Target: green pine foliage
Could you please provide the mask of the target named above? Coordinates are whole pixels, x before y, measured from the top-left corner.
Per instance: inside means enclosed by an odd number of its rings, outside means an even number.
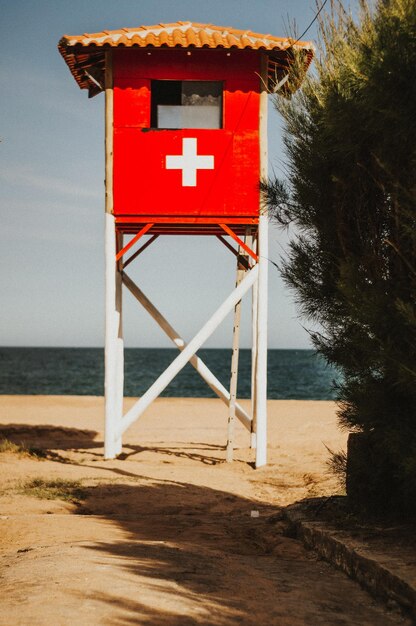
[[[410,498],[416,503],[416,43],[416,0],[384,0],[369,8],[362,3],[360,17],[355,21],[341,9],[333,9],[321,19],[321,49],[318,54],[313,75],[306,80],[302,89],[289,100],[277,97],[275,103],[284,118],[289,183],[274,179],[264,186],[270,213],[282,224],[294,224],[299,235],[293,240],[283,270],[285,281],[294,288],[303,315],[321,325],[322,332],[313,334],[313,341],[319,352],[344,372],[345,383],[339,389],[339,418],[342,425],[352,431],[371,433],[381,457],[392,475],[397,499]]]

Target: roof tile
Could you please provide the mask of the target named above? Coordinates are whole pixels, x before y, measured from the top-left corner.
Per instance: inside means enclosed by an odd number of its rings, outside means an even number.
[[[284,49],[293,43],[291,39],[256,33],[250,31],[212,25],[187,22],[177,22],[168,24],[160,24],[149,26],[140,26],[136,28],[127,28],[111,31],[107,30],[97,33],[87,33],[77,36],[64,35],[59,43],[60,49],[64,50],[77,45],[85,47],[94,44],[98,46],[109,45],[113,47],[119,45],[119,36],[125,34],[130,41],[138,34],[141,42],[141,47],[146,47],[150,38],[155,42],[151,44],[157,47],[168,42],[173,31],[178,30],[184,34],[184,47],[198,39],[205,39],[208,35],[210,47],[229,47],[228,39],[244,41],[243,47],[251,47],[255,49],[261,47],[267,50]],[[295,44],[301,48],[313,49],[312,43],[299,41]]]
[[[91,87],[83,70],[77,67],[79,60],[84,60],[91,56],[94,62],[98,59],[97,54],[104,48],[121,46],[126,47],[136,46],[144,48],[149,47],[168,47],[223,48],[228,49],[232,48],[257,50],[262,49],[270,53],[284,51],[293,47],[304,51],[304,67],[306,71],[313,57],[314,47],[311,42],[295,41],[291,39],[256,33],[247,30],[243,30],[207,24],[179,21],[166,24],[162,23],[150,26],[141,26],[134,28],[125,28],[110,31],[106,30],[96,33],[86,33],[76,36],[64,35],[58,44],[58,48],[69,67],[75,79],[82,88]]]

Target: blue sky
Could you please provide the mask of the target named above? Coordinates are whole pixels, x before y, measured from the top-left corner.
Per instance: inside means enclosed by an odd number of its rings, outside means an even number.
[[[315,0],[279,1],[253,0],[135,0],[49,1],[2,0],[0,4],[1,17],[0,32],[1,51],[0,60],[1,93],[0,98],[0,203],[1,219],[0,242],[1,266],[0,275],[1,303],[0,346],[102,346],[104,335],[104,99],[102,94],[90,100],[78,87],[57,50],[57,43],[63,34],[76,34],[181,20],[214,23],[284,36],[290,23],[296,22],[300,35],[315,15]],[[136,263],[131,275],[186,339],[191,338],[233,287],[235,272],[233,256],[214,238],[165,238],[159,239]],[[283,284],[276,270],[270,265],[270,317],[269,344],[271,348],[309,348],[309,339],[297,314],[292,295]],[[169,345],[155,325],[125,293],[125,324],[126,346],[164,347]],[[269,106],[270,166],[278,171],[284,161],[278,115]],[[207,342],[207,347],[229,347],[231,340],[231,318]],[[284,252],[286,235],[271,227],[270,258],[276,261]],[[243,346],[251,345],[248,304],[243,309]],[[306,38],[313,39],[315,32],[313,27]]]

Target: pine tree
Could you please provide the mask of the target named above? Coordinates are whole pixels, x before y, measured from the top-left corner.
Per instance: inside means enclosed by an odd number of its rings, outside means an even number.
[[[366,434],[371,444],[373,482],[369,479],[369,499],[404,509],[416,508],[416,80],[416,0],[384,0],[371,9],[362,5],[360,18],[355,21],[342,10],[333,10],[321,19],[321,49],[315,65],[315,72],[289,101],[277,96],[275,104],[284,117],[288,181],[274,180],[263,186],[271,214],[282,224],[294,224],[299,235],[292,241],[283,269],[284,279],[295,290],[302,314],[321,325],[322,332],[311,335],[317,350],[343,371],[344,382],[339,389],[339,419],[343,427]]]

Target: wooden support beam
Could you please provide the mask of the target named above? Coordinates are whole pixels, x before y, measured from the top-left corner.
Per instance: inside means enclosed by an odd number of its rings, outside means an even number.
[[[227,224],[222,223],[218,225],[230,236],[235,240],[242,249],[246,251],[248,255],[250,255],[257,263],[258,259],[258,255],[245,244]]]
[[[123,272],[123,282],[132,294],[151,316],[181,352],[188,346],[174,328],[169,323],[127,274]],[[202,360],[199,356],[195,355],[189,361],[202,378],[220,399],[228,405],[230,398],[230,394],[227,390],[215,376]],[[236,416],[248,430],[251,430],[251,418],[240,405],[236,402]]]
[[[106,308],[105,323],[105,439],[104,454],[107,459],[115,458],[121,451],[121,434],[116,432],[122,417],[123,383],[123,342],[121,317],[122,313],[121,288],[121,278],[115,258],[117,249],[115,221],[113,213],[113,88],[112,51],[108,50],[106,54],[105,79],[105,223],[105,304]]]
[[[137,402],[133,406],[123,418],[121,423],[116,433],[116,437],[120,437],[123,432],[136,421],[136,420],[146,409],[160,394],[216,329],[234,307],[235,305],[251,287],[258,277],[258,264],[248,272],[246,276],[240,284],[228,297],[220,306],[197,334],[187,345],[184,349]]]
[[[133,261],[148,247],[160,236],[156,234],[155,234],[146,242],[132,255],[123,263],[123,268],[125,268]]]
[[[256,370],[256,412],[257,426],[256,449],[256,467],[261,467],[267,463],[267,319],[268,297],[268,216],[260,207],[258,239],[259,268],[258,289],[257,320],[257,347]],[[261,54],[261,76],[260,113],[260,174],[262,180],[266,180],[268,171],[267,136],[267,88],[267,55]]]
[[[228,416],[227,437],[226,459],[228,463],[233,461],[235,431],[236,402],[237,394],[238,373],[239,355],[240,321],[241,321],[241,299],[235,304],[234,311],[233,338],[231,365],[230,391],[229,412]],[[239,285],[244,275],[244,270],[240,267],[237,255],[237,265],[236,288]]]
[[[245,269],[249,269],[250,265],[248,261],[244,256],[240,254],[238,249],[233,248],[221,235],[216,235],[216,236],[234,255],[238,257],[238,261],[240,265],[244,267]]]
[[[116,370],[115,375],[116,397],[115,395],[117,421],[120,422],[123,414],[124,396],[124,348],[123,325],[123,301],[122,278],[122,265],[120,260],[116,265],[116,288],[115,292],[116,300],[117,321],[116,336]],[[116,251],[123,247],[123,234],[116,231]],[[117,454],[121,453],[122,445],[122,441],[120,437],[118,444]]]
[[[253,285],[252,294],[252,305],[251,309],[252,317],[252,347],[251,354],[252,358],[251,377],[251,409],[252,419],[250,448],[256,448],[257,418],[256,389],[257,354],[257,319],[258,297],[258,280],[257,282]],[[253,249],[257,250],[257,237],[253,238],[252,245]]]
[[[152,223],[147,223],[128,243],[124,248],[117,253],[116,258],[117,262],[120,258],[122,258],[125,253],[155,224]]]

